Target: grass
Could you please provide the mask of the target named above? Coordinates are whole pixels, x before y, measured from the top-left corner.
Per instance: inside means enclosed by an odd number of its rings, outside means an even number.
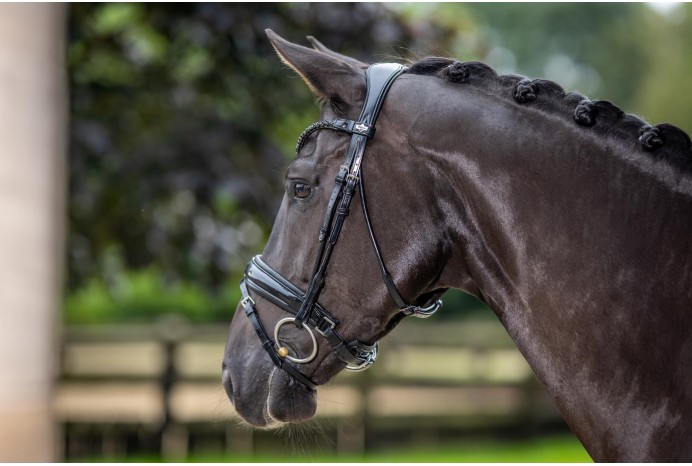
[[[365,461],[388,462],[591,462],[591,459],[579,442],[572,437],[558,437],[522,442],[484,442],[473,444],[466,444],[453,447],[449,446],[433,450],[414,450],[402,453],[393,452],[379,453],[364,459]]]
[[[475,443],[462,443],[454,445],[449,444],[436,448],[429,447],[417,449],[411,448],[404,450],[387,450],[372,452],[365,455],[341,455],[313,454],[280,455],[276,454],[236,455],[193,455],[183,461],[190,462],[259,462],[268,463],[341,462],[358,462],[393,463],[404,462],[408,463],[469,462],[593,462],[579,442],[572,436],[558,436],[525,441],[483,441]],[[91,460],[104,462],[115,461],[157,462],[163,460],[159,457],[132,456],[125,458],[97,458]],[[173,458],[177,462],[183,460]]]

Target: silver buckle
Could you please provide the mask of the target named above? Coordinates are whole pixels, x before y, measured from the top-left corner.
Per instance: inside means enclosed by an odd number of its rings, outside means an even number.
[[[240,302],[241,305],[244,306],[249,302],[253,305],[251,306],[255,306],[256,304],[253,299],[249,296],[245,296]]]
[[[401,311],[406,315],[424,319],[428,318],[433,315],[441,308],[442,304],[442,300],[438,299],[432,304],[425,308],[420,307],[416,306],[409,306]]]
[[[351,173],[349,173],[346,177],[346,181],[354,180],[354,184],[358,182],[359,178],[359,177]]]
[[[380,344],[376,343],[373,349],[367,356],[365,360],[360,364],[356,366],[346,365],[345,369],[354,372],[358,372],[363,371],[370,367],[376,360],[378,355],[379,345]]]
[[[330,329],[334,329],[336,325],[336,324],[333,320],[328,317],[323,315],[321,318],[324,321],[328,322],[329,326]],[[326,337],[325,333],[321,330],[319,326],[315,325],[315,330],[321,335],[326,338]]]

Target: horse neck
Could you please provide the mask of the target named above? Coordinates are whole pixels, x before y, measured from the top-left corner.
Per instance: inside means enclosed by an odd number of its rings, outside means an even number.
[[[677,180],[677,193],[648,154],[627,152],[625,144],[589,132],[565,118],[559,118],[467,95],[463,104],[441,114],[429,131],[440,136],[417,145],[418,155],[435,161],[439,175],[446,181],[437,183],[439,200],[458,206],[446,225],[458,246],[442,279],[444,286],[458,287],[479,295],[495,312],[550,393],[569,424],[596,460],[670,458],[692,455],[692,447],[676,451],[668,441],[675,429],[692,435],[690,399],[684,394],[692,381],[689,368],[692,352],[690,336],[692,265],[678,258],[691,256],[692,199],[689,178]],[[686,420],[672,412],[683,409]]]

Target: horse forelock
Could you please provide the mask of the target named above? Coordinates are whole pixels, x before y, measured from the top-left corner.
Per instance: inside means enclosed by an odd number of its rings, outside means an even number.
[[[409,64],[407,73],[411,74],[433,76],[451,82],[479,87],[492,94],[521,105],[525,104],[554,114],[565,115],[571,114],[576,125],[593,130],[604,137],[614,137],[630,148],[636,145],[649,156],[668,161],[676,170],[692,173],[692,143],[689,135],[677,126],[665,123],[653,126],[638,116],[626,113],[616,105],[606,100],[592,101],[580,93],[566,91],[557,83],[542,79],[530,79],[517,75],[499,75],[488,65],[477,61],[461,62],[451,58],[427,57]]]

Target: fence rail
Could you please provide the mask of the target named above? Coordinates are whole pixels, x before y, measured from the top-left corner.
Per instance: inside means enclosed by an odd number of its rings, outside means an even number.
[[[170,318],[156,325],[66,328],[64,336],[61,377],[54,408],[65,432],[65,452],[68,459],[89,455],[126,453],[132,431],[150,437],[150,448],[172,458],[185,457],[190,447],[191,432],[205,426],[223,437],[219,444],[229,452],[251,453],[255,448],[256,433],[238,427],[237,417],[220,384],[220,367],[227,331],[227,326],[191,326]],[[554,422],[559,419],[556,410],[526,363],[500,325],[493,321],[458,322],[404,322],[383,342],[378,363],[367,372],[341,374],[319,390],[317,419],[327,419],[334,428],[336,450],[361,453],[366,447],[366,430],[400,431],[413,424],[418,429],[474,428],[498,426],[528,426]]]

